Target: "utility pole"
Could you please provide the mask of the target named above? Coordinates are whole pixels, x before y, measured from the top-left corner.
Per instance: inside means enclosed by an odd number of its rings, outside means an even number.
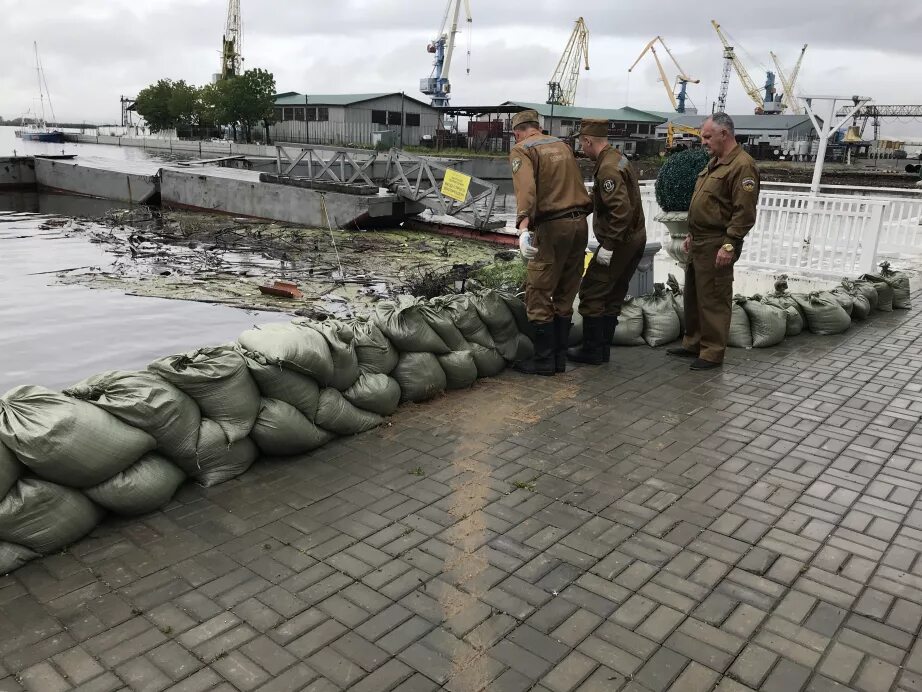
[[[820,188],[820,182],[824,165],[826,153],[830,137],[834,135],[860,108],[870,101],[869,97],[855,96],[851,97],[835,96],[800,97],[804,102],[806,111],[819,137],[817,156],[810,190],[812,195],[818,195]],[[841,121],[831,126],[836,116],[836,103],[841,100],[854,102],[854,106]],[[815,114],[813,101],[829,101],[828,115],[821,125]]]
[[[404,144],[404,137],[405,115],[405,93],[403,90],[401,93],[401,112],[400,135],[400,147],[403,148]]]

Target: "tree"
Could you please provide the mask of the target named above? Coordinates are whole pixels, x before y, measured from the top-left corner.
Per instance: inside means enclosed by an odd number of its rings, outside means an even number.
[[[274,76],[270,72],[257,68],[245,72],[239,76],[223,80],[217,84],[218,98],[218,116],[228,118],[222,122],[240,123],[244,129],[247,141],[251,141],[251,128],[260,123],[273,119],[276,88]]]
[[[168,108],[171,117],[175,126],[191,127],[196,124],[198,107],[201,96],[201,90],[194,86],[186,84],[183,79],[173,83]]]
[[[171,129],[175,126],[175,120],[171,112],[170,104],[173,92],[173,82],[169,79],[162,79],[139,92],[135,102],[137,111],[148,124],[152,132]]]

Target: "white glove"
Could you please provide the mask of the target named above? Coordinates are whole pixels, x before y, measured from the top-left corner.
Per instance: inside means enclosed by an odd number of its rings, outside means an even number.
[[[605,266],[609,266],[611,260],[613,255],[613,251],[607,250],[600,246],[596,254],[596,260],[600,265]]]
[[[520,254],[527,260],[533,259],[538,253],[538,249],[532,245],[532,237],[529,231],[522,232],[519,237]]]

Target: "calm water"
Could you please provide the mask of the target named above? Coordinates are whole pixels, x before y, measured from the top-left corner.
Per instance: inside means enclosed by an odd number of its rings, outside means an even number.
[[[160,153],[151,152],[137,147],[123,147],[108,145],[66,143],[60,144],[24,141],[15,136],[16,127],[2,126],[0,130],[0,156],[23,155],[49,155],[72,154],[122,160],[159,160]],[[69,132],[80,132],[76,131],[65,130]]]

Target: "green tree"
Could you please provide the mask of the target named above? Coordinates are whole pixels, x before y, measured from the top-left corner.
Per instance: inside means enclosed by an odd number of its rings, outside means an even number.
[[[238,123],[245,129],[247,142],[251,141],[251,131],[253,126],[267,123],[273,119],[276,88],[274,76],[268,71],[257,68],[245,72],[239,76],[223,80],[217,84],[217,115],[220,121],[234,125]],[[236,126],[233,131],[236,137]]]
[[[136,99],[136,110],[148,124],[152,132],[157,132],[174,128],[177,123],[171,111],[171,103],[174,85],[171,79],[162,79],[140,91]]]
[[[190,127],[196,124],[198,105],[201,97],[200,90],[194,86],[187,84],[183,79],[173,83],[168,106],[169,113],[176,127]]]

